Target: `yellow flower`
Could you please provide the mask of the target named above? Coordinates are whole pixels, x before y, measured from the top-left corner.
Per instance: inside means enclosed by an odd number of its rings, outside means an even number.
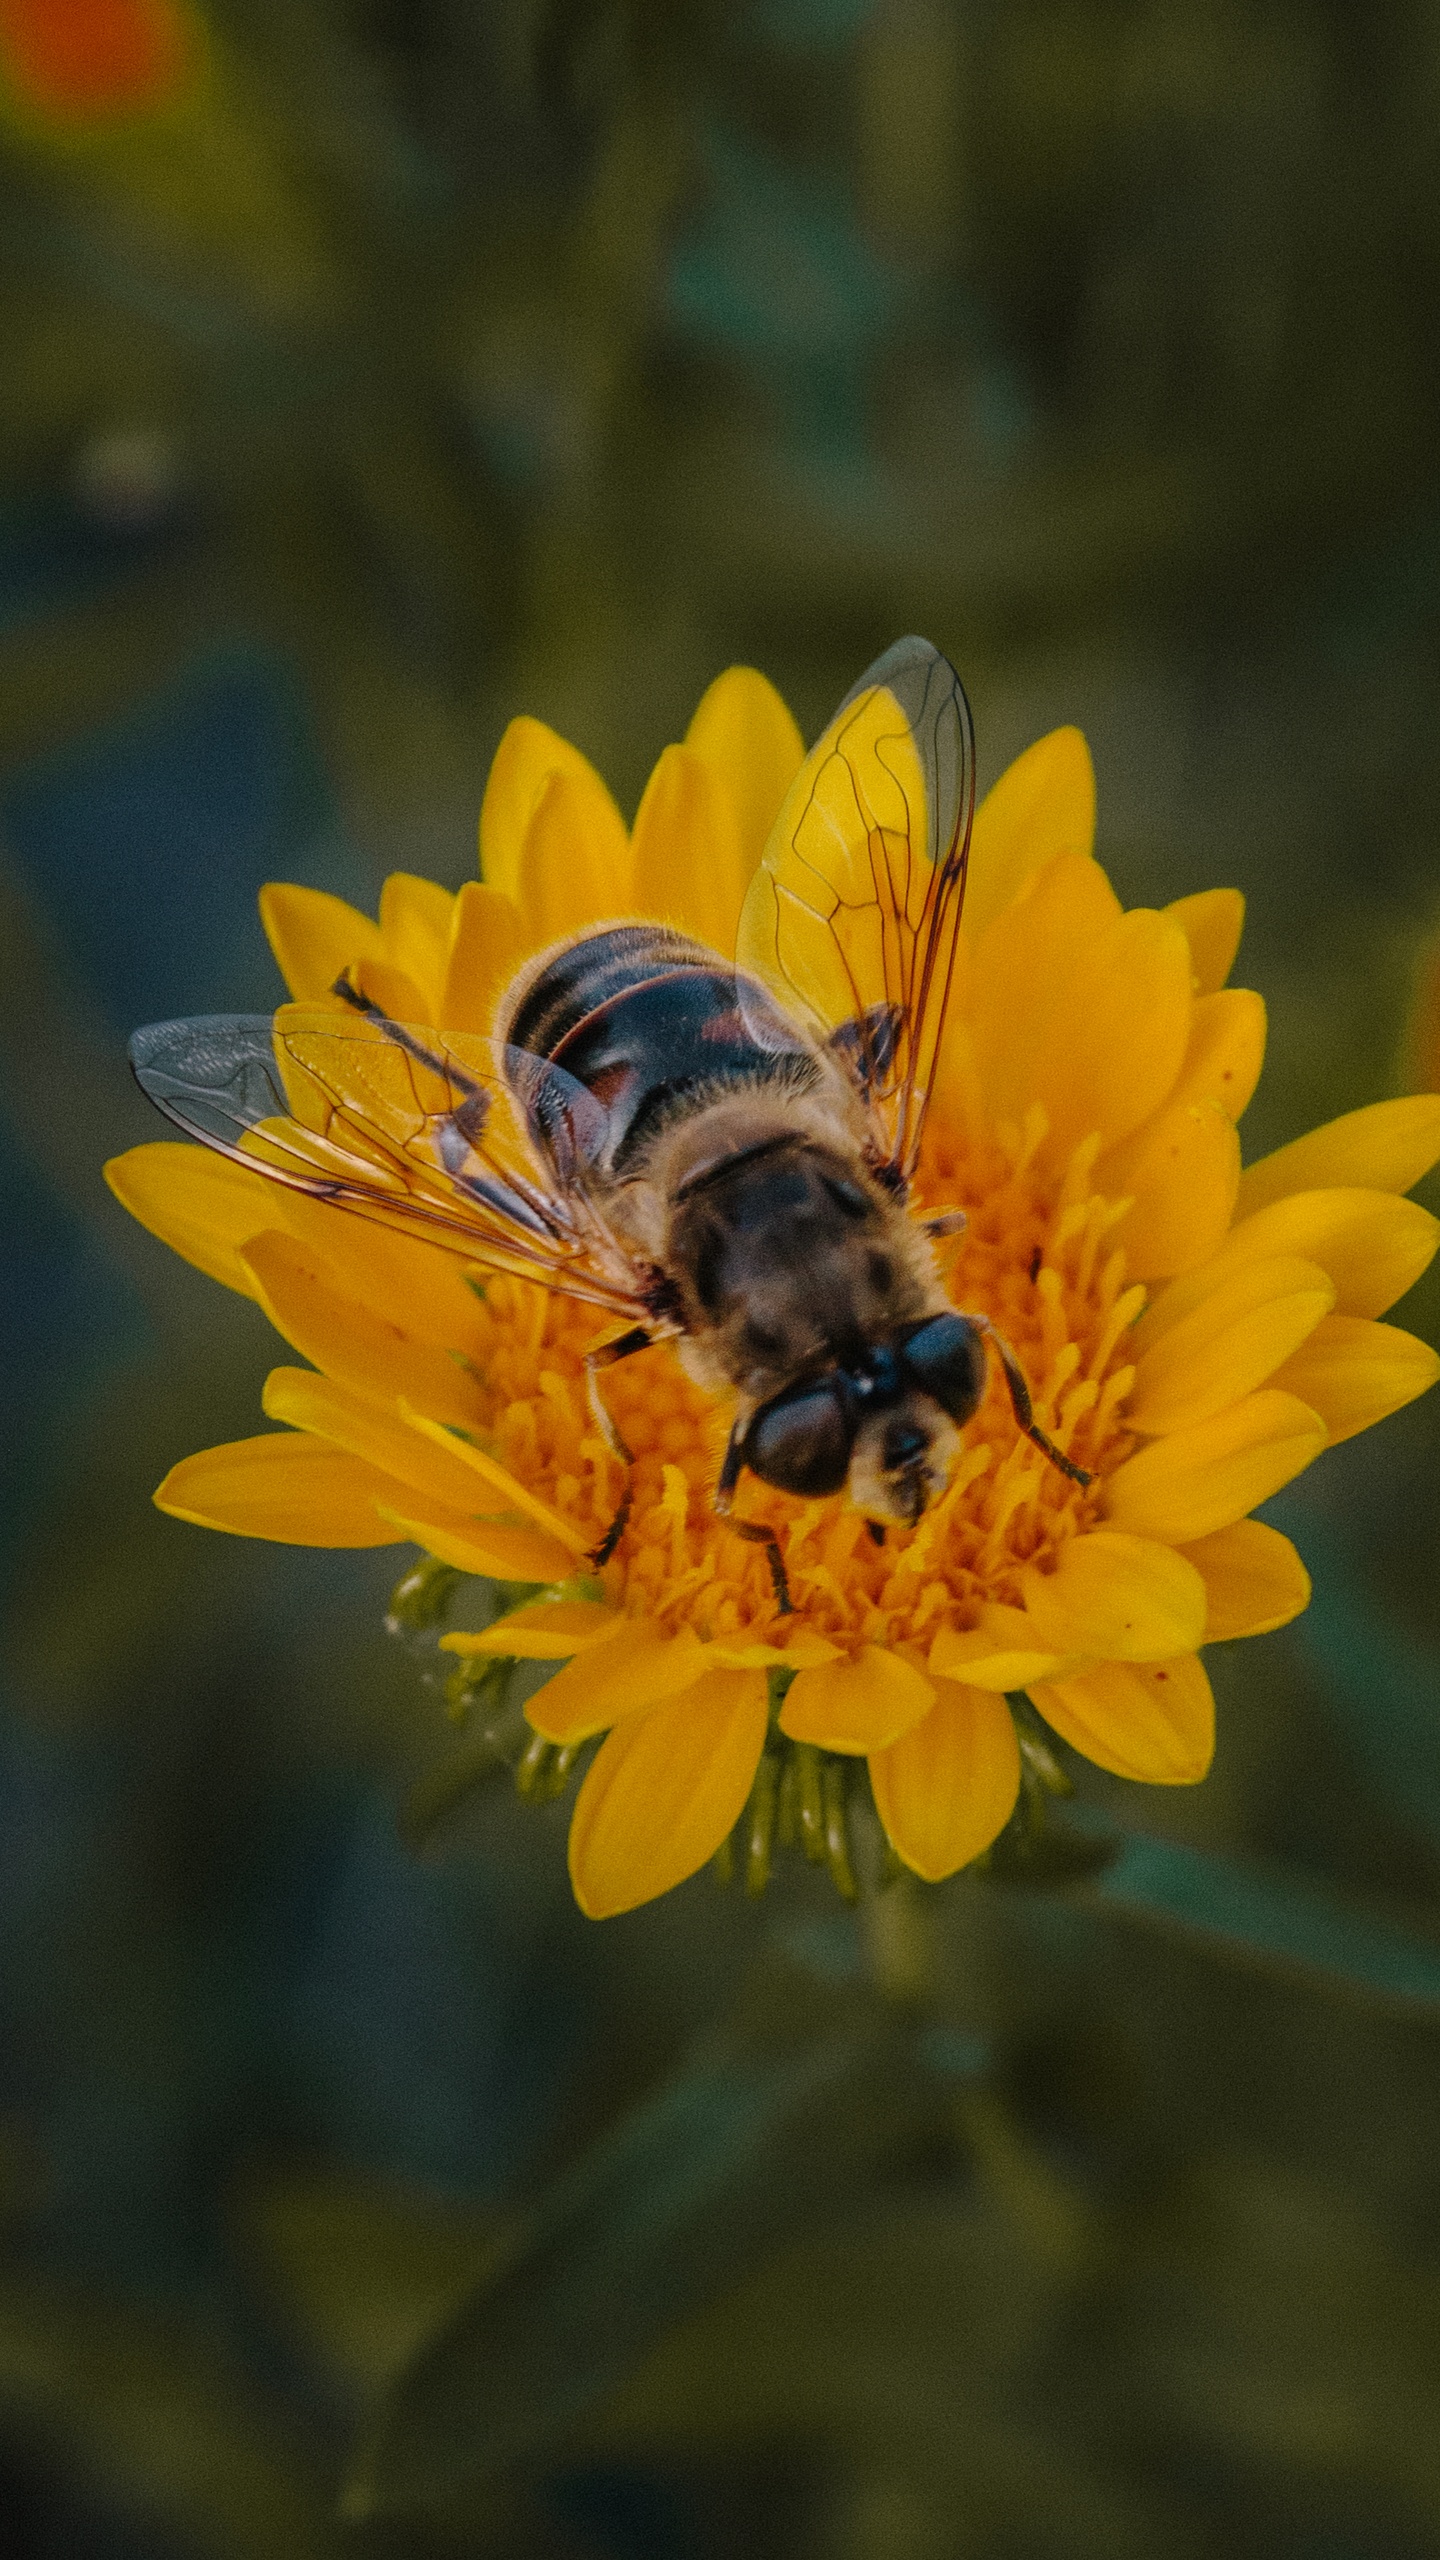
[[[183,1144],[141,1147],[108,1169],[121,1201],[177,1250],[259,1302],[308,1366],[274,1371],[264,1408],[285,1429],[181,1461],[157,1493],[162,1509],[212,1527],[291,1542],[355,1546],[407,1540],[467,1572],[550,1587],[482,1632],[443,1639],[461,1657],[557,1664],[526,1710],[535,1732],[566,1751],[603,1734],[573,1811],[570,1866],[580,1904],[597,1917],[641,1904],[704,1864],[744,1813],[773,1719],[802,1790],[861,1755],[892,1847],[921,1877],[940,1879],[983,1852],[1013,1811],[1021,1765],[1006,1692],[1023,1691],[1062,1738],[1109,1771],[1154,1784],[1198,1781],[1212,1757],[1213,1705],[1201,1645],[1279,1627],[1305,1607],[1309,1581],[1290,1542],[1247,1515],[1321,1451],[1420,1394],[1440,1368],[1428,1346],[1377,1320],[1429,1263],[1440,1229],[1404,1192],[1440,1155],[1440,1096],[1361,1109],[1242,1171],[1236,1126],[1261,1069],[1265,1012],[1257,994],[1226,989],[1243,903],[1228,889],[1126,914],[1092,855],[1094,781],[1084,739],[1067,728],[1022,755],[978,810],[958,981],[918,1186],[920,1204],[967,1209],[969,1232],[946,1252],[954,1302],[992,1317],[1021,1357],[1044,1428],[1094,1479],[1071,1483],[1021,1436],[993,1378],[946,1492],[913,1530],[878,1547],[842,1499],[803,1502],[746,1479],[743,1508],[775,1530],[795,1608],[778,1618],[766,1559],[710,1508],[728,1419],[661,1345],[610,1373],[609,1401],[637,1461],[631,1521],[594,1599],[565,1595],[616,1506],[617,1469],[586,1408],[582,1358],[600,1329],[593,1311],[510,1277],[471,1290],[457,1262]],[[621,912],[656,913],[723,951],[733,948],[742,895],[803,754],[790,714],[761,676],[736,668],[718,680],[651,778],[631,834],[585,758],[536,721],[517,720],[501,743],[481,815],[482,878],[454,896],[405,874],[387,881],[377,923],[317,891],[268,889],[264,921],[293,995],[320,1002],[343,967],[395,1018],[481,1032],[524,955]]]

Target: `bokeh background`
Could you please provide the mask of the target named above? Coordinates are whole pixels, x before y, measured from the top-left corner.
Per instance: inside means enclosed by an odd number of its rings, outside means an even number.
[[[912,2019],[873,1988],[884,1914],[848,1915],[803,1868],[753,1906],[702,1877],[655,1909],[595,1929],[569,1904],[563,1818],[484,1791],[414,1847],[398,1815],[456,1747],[424,1665],[380,1632],[393,1558],[254,1549],[158,1517],[149,1490],[177,1455],[256,1427],[265,1324],[124,1221],[99,1182],[103,1157],[156,1131],[124,1071],[124,1034],[144,1019],[276,1000],[254,893],[280,875],[372,902],[390,868],[467,877],[488,758],[521,708],[579,741],[628,806],[722,665],[762,665],[812,735],[871,656],[915,628],[955,657],[975,702],[983,783],[1046,727],[1079,720],[1098,761],[1102,856],[1132,904],[1234,881],[1250,900],[1240,976],[1269,998],[1273,1041],[1246,1152],[1440,1072],[1428,944],[1440,921],[1440,6],[1424,0],[351,0],[0,0],[0,1571],[0,2548],[17,2560],[462,2560],[766,2560],[1422,2560],[1440,2541],[1440,1608],[1435,1400],[1333,1454],[1271,1508],[1317,1574],[1309,1617],[1217,1659],[1218,1767],[1184,1798],[1084,1779],[1082,1813],[1116,1848],[1102,1869],[957,1882],[935,1897],[937,1989]],[[1401,1319],[1436,1339],[1440,1290],[1421,1284]]]

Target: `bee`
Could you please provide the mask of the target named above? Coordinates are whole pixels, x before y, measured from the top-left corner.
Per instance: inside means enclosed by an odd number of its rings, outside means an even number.
[[[783,1559],[771,1529],[730,1515],[742,1474],[807,1499],[847,1493],[877,1538],[916,1524],[944,1490],[996,1356],[1020,1430],[1070,1479],[1090,1481],[1036,1423],[1024,1370],[987,1316],[956,1310],[936,1265],[935,1242],[964,1230],[962,1211],[919,1217],[910,1201],[955,972],[974,806],[974,733],[962,684],[940,652],[912,637],[882,656],[847,696],[789,792],[745,900],[735,955],[714,952],[662,922],[619,918],[531,957],[504,993],[490,1040],[395,1022],[343,975],[328,1007],[153,1025],[132,1039],[131,1064],[146,1094],[185,1132],[274,1181],[498,1271],[537,1281],[614,1317],[621,1327],[587,1354],[587,1385],[596,1422],[624,1472],[624,1490],[593,1563],[613,1555],[630,1515],[632,1461],[600,1389],[604,1370],[666,1340],[699,1385],[735,1407],[713,1503],[737,1534],[765,1545],[778,1612],[790,1611]]]

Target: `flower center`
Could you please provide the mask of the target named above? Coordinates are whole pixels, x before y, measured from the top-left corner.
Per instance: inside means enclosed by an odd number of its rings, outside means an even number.
[[[1134,1374],[1123,1347],[1145,1292],[1126,1285],[1124,1252],[1111,1238],[1124,1207],[1091,1187],[1097,1140],[1083,1141],[1058,1173],[1044,1165],[1044,1116],[1037,1108],[1023,1131],[979,1134],[932,1125],[916,1208],[964,1208],[967,1232],[940,1248],[946,1285],[957,1309],[989,1316],[1021,1361],[1039,1422],[1066,1454],[1102,1477],[1130,1447],[1122,1408]],[[881,1546],[843,1496],[807,1502],[742,1477],[736,1514],[771,1526],[781,1548],[794,1607],[809,1625],[845,1644],[927,1645],[939,1625],[973,1626],[984,1601],[1019,1601],[1018,1569],[1048,1560],[1095,1512],[1097,1498],[1068,1479],[1018,1431],[999,1364],[992,1359],[985,1398],[967,1426],[949,1488],[911,1531],[891,1525]],[[606,1577],[614,1599],[633,1612],[693,1625],[705,1640],[774,1635],[775,1605],[765,1554],[717,1519],[711,1505],[731,1416],[686,1377],[671,1347],[661,1345],[601,1374],[607,1407],[635,1459],[631,1516]],[[602,1538],[621,1496],[623,1473],[597,1431],[587,1403],[583,1357],[598,1337],[592,1312],[523,1282],[489,1281],[475,1366],[484,1380],[494,1451],[520,1480]]]

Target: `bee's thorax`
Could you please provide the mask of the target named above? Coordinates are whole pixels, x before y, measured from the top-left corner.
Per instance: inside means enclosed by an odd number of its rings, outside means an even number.
[[[931,1310],[939,1294],[928,1247],[916,1226],[868,1172],[842,1123],[837,1144],[803,1126],[809,1115],[796,1108],[787,1129],[764,1124],[760,1114],[728,1119],[735,1142],[727,1156],[696,1157],[700,1172],[670,1198],[661,1258],[681,1294],[689,1333],[704,1366],[754,1401],[797,1378],[830,1366],[862,1366],[871,1347]]]

